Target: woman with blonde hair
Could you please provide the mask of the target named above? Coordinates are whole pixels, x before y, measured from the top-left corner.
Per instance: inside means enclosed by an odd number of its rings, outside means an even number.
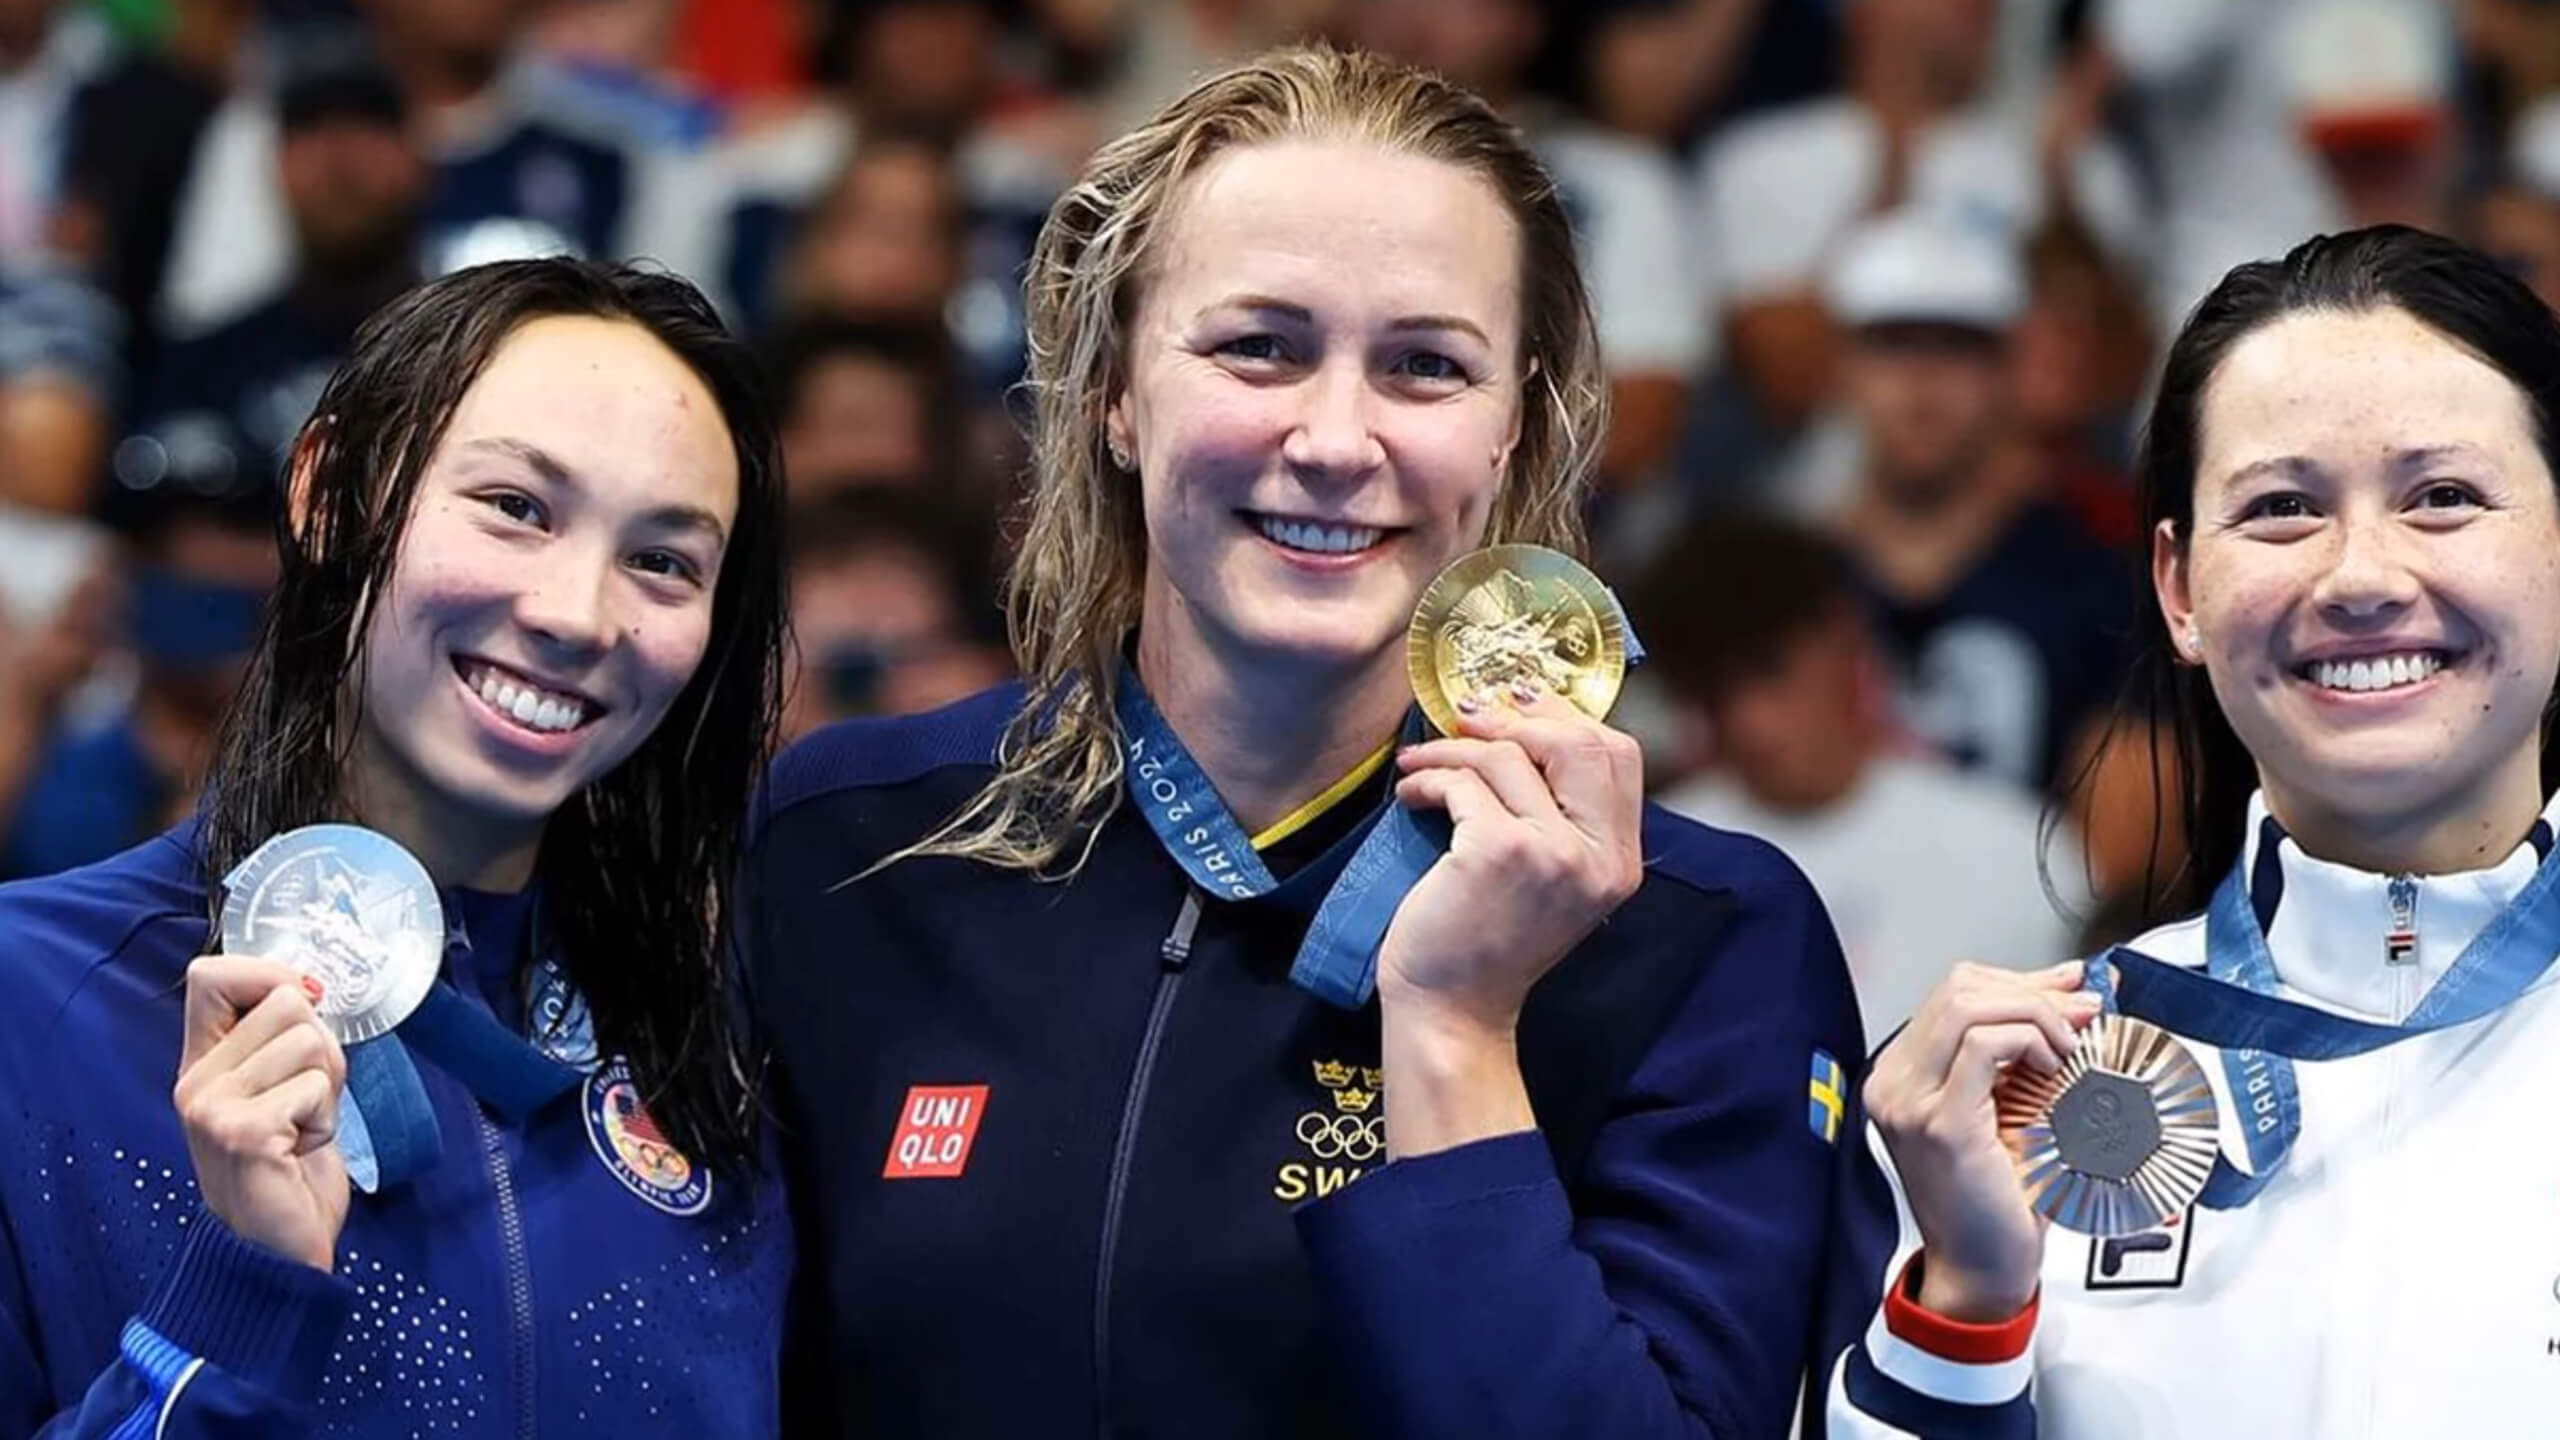
[[[1603,382],[1566,212],[1513,128],[1438,78],[1355,53],[1293,48],[1209,79],[1098,156],[1048,219],[1029,275],[1036,470],[1010,613],[1023,682],[926,718],[842,726],[806,740],[777,767],[748,862],[750,964],[782,1077],[784,1146],[810,1248],[812,1394],[845,1432],[876,1436],[1763,1436],[1783,1428],[1819,1336],[1827,1238],[1863,1043],[1836,941],[1811,889],[1773,850],[1646,809],[1636,745],[1540,687],[1464,697],[1452,736],[1422,740],[1404,656],[1408,623],[1435,574],[1487,543],[1580,550],[1579,506],[1604,424]],[[1372,833],[1425,839],[1409,890],[1379,882]]]

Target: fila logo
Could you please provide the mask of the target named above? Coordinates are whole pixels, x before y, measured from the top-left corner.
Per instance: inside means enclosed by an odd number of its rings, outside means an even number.
[[[2182,1287],[2197,1211],[2192,1205],[2186,1212],[2153,1229],[2122,1236],[2092,1237],[2084,1287],[2088,1291],[2135,1289],[2174,1289]]]
[[[909,1089],[882,1173],[884,1179],[955,1178],[963,1174],[987,1101],[989,1086],[914,1086]]]

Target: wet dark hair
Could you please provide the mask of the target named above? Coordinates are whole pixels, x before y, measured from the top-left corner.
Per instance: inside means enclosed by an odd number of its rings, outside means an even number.
[[[649,737],[621,764],[571,798],[546,826],[535,866],[545,917],[570,978],[589,1003],[602,1053],[627,1057],[651,1113],[679,1149],[712,1166],[742,1169],[755,1153],[754,1057],[744,1037],[726,937],[750,794],[770,753],[779,704],[785,634],[781,541],[782,478],[775,428],[754,360],[690,283],[669,275],[572,259],[496,263],[459,272],[410,291],[371,317],[325,389],[295,446],[296,516],[282,528],[283,572],[238,699],[224,723],[206,788],[203,848],[210,896],[233,866],[271,836],[302,825],[352,817],[345,765],[359,722],[358,650],[374,601],[386,592],[421,479],[451,417],[498,347],[528,320],[589,316],[639,326],[680,358],[712,393],[736,449],[739,499],[714,591],[711,642],[690,682]]]
[[[2400,226],[2380,226],[2308,240],[2281,259],[2238,266],[2196,307],[2170,347],[2136,464],[2142,531],[2146,539],[2169,521],[2183,546],[2192,532],[2202,396],[2228,353],[2246,336],[2288,315],[2309,311],[2365,312],[2396,308],[2505,375],[2524,396],[2538,447],[2555,476],[2560,476],[2560,322],[2538,297],[2492,259],[2444,237]],[[2143,879],[2144,917],[2150,924],[2197,911],[2239,856],[2247,802],[2257,783],[2254,761],[2221,712],[2204,671],[2180,664],[2155,599],[2146,589],[2135,619],[2136,664],[2113,726],[2171,736],[2177,777],[2155,762],[2152,774],[2157,815],[2182,814],[2187,842],[2185,863],[2162,875],[2157,840]],[[2547,725],[2542,770],[2546,794],[2560,773]]]

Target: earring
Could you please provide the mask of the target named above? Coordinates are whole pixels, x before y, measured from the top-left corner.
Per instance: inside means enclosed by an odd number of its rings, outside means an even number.
[[[1115,468],[1126,471],[1132,468],[1132,458],[1127,449],[1115,438],[1107,442],[1107,448],[1110,459]]]
[[[2200,662],[2203,643],[2199,627],[2191,620],[2185,627],[2183,639],[2188,659]]]

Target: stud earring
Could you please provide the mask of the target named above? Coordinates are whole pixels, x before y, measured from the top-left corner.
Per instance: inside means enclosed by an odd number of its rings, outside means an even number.
[[[1124,471],[1132,469],[1132,458],[1128,450],[1115,439],[1107,443],[1107,448],[1112,464],[1118,469]]]
[[[2186,626],[2184,632],[2184,644],[2189,659],[2201,662],[2203,643],[2200,628],[2191,620]]]

